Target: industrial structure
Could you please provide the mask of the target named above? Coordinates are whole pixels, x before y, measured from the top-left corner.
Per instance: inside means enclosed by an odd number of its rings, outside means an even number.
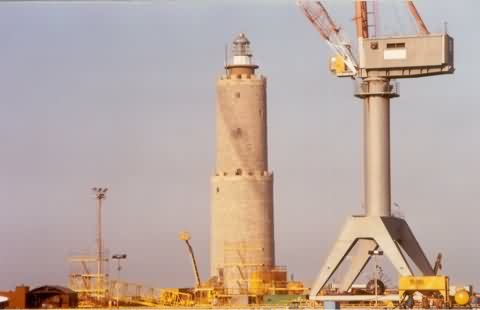
[[[385,37],[368,36],[371,26],[367,18],[370,14],[367,1],[355,1],[359,53],[354,53],[345,36],[320,2],[299,1],[302,10],[336,54],[330,62],[330,69],[336,76],[354,78],[356,86],[356,97],[363,99],[364,113],[364,215],[349,217],[309,293],[301,281],[287,281],[287,268],[276,265],[275,256],[273,210],[273,175],[268,166],[266,78],[256,73],[258,67],[253,61],[249,39],[241,32],[233,41],[230,60],[226,56],[225,73],[217,80],[216,95],[216,161],[215,174],[211,179],[211,247],[210,278],[205,281],[201,280],[189,233],[182,231],[178,238],[185,242],[191,262],[195,281],[193,287],[156,289],[137,284],[113,280],[98,284],[104,269],[102,265],[101,206],[105,191],[97,188],[98,231],[97,242],[97,273],[89,279],[96,279],[96,285],[84,280],[84,287],[89,296],[99,296],[103,292],[106,299],[114,297],[117,305],[141,306],[217,306],[247,304],[284,305],[299,307],[329,307],[330,302],[362,307],[383,305],[412,307],[416,303],[423,306],[433,304],[439,307],[469,305],[473,291],[462,288],[452,293],[449,278],[438,274],[441,267],[441,253],[432,267],[405,220],[392,215],[390,192],[390,147],[389,98],[399,97],[397,83],[391,79],[417,77],[453,73],[453,39],[447,34],[430,34],[412,2],[407,5],[417,22],[420,34],[407,36]],[[390,260],[400,276],[398,289],[386,288],[378,273],[377,255],[385,255]],[[372,257],[375,261],[374,279],[352,289],[354,283]],[[348,254],[351,258],[350,265],[338,285],[326,285]],[[408,255],[421,272],[420,276],[414,276],[403,252]],[[418,300],[415,293],[421,293],[424,299]]]
[[[103,245],[102,228],[102,206],[105,199],[108,188],[104,187],[93,187],[92,190],[95,196],[96,206],[96,243],[95,256],[88,251],[83,251],[72,254],[68,259],[70,264],[69,287],[74,291],[78,293],[81,300],[95,303],[105,304],[109,297],[109,293],[112,291],[109,287],[110,283],[108,277],[108,267],[109,256]]]
[[[30,290],[30,287],[22,285],[23,286],[17,286],[14,291],[0,291],[0,309],[4,308],[13,309],[38,308],[76,308],[78,305],[78,294],[72,290],[68,288],[60,286],[41,286]]]
[[[254,272],[270,272],[275,265],[273,210],[273,175],[268,169],[266,89],[266,78],[254,72],[259,67],[253,62],[250,43],[245,34],[240,33],[233,43],[231,61],[225,65],[226,73],[217,82],[216,117],[216,171],[212,179],[211,240],[211,276],[217,277],[218,281],[231,293],[242,294],[247,293],[249,276]]]
[[[412,2],[406,2],[417,23],[420,33],[415,35],[403,36],[369,37],[369,3],[365,1],[355,1],[355,17],[358,41],[359,61],[351,49],[340,29],[333,21],[326,9],[320,2],[299,1],[299,4],[306,16],[336,53],[331,62],[331,71],[340,77],[351,77],[358,79],[355,96],[363,99],[364,199],[365,215],[355,216],[348,219],[310,291],[310,299],[315,299],[347,256],[353,253],[348,271],[343,275],[341,290],[347,292],[369,261],[373,251],[381,248],[400,276],[412,276],[413,272],[402,251],[408,255],[424,276],[433,276],[435,272],[406,221],[391,214],[390,161],[390,99],[399,96],[396,82],[392,82],[392,78],[411,78],[453,73],[453,40],[447,33],[430,34]]]
[[[378,13],[373,1],[355,0],[355,15],[358,43],[358,53],[354,52],[341,28],[337,26],[324,5],[318,1],[297,0],[299,7],[336,55],[330,61],[330,70],[338,77],[346,77],[354,80],[356,97],[363,100],[363,200],[365,214],[349,217],[310,290],[301,281],[288,280],[287,267],[276,265],[274,236],[273,175],[268,166],[267,109],[266,78],[256,72],[259,66],[254,63],[249,41],[244,33],[239,33],[233,41],[230,59],[226,54],[225,73],[216,81],[216,157],[215,172],[211,179],[211,209],[210,278],[205,281],[201,279],[189,232],[182,231],[178,238],[186,244],[195,282],[188,288],[155,288],[120,280],[121,262],[128,258],[126,253],[112,255],[112,259],[117,261],[116,280],[109,276],[109,256],[102,239],[102,203],[106,198],[107,187],[92,187],[96,202],[96,249],[94,254],[86,252],[71,256],[69,260],[73,269],[69,277],[69,288],[54,286],[43,286],[31,291],[25,286],[17,287],[16,291],[0,292],[0,308],[9,300],[10,308],[35,307],[103,307],[107,306],[192,307],[216,308],[240,305],[286,306],[290,308],[312,308],[338,309],[341,304],[350,307],[412,308],[416,305],[424,308],[469,307],[473,302],[473,287],[453,287],[448,276],[439,274],[442,267],[442,254],[438,254],[433,267],[406,221],[391,213],[390,150],[390,99],[399,96],[398,85],[393,79],[421,77],[454,73],[453,40],[447,33],[431,34],[413,3],[407,0],[407,7],[417,23],[418,34],[405,36],[377,36],[376,26],[369,21]],[[382,270],[377,261],[379,255],[386,255],[399,275],[398,287],[391,288],[382,283]],[[374,276],[364,284],[355,283],[371,259],[374,259]],[[328,283],[348,256],[351,260],[339,283]],[[415,276],[404,254],[408,255],[421,273]]]

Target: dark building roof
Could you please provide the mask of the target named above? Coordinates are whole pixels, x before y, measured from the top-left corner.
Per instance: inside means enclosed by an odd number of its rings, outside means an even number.
[[[75,294],[77,293],[69,288],[60,286],[56,286],[44,285],[46,286],[41,286],[31,290],[28,294]]]

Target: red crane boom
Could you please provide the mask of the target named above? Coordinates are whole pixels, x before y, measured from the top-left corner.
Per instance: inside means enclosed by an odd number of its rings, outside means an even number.
[[[414,4],[412,0],[407,0],[406,3],[409,10],[411,14],[414,18],[416,23],[417,29],[418,27],[418,32],[422,34],[430,34],[430,33],[427,28]]]
[[[341,28],[337,26],[329,14],[325,6],[319,1],[298,0],[297,4],[307,18],[325,40],[329,46],[334,52],[337,55],[341,56],[342,60],[341,62],[348,68],[349,72],[343,76],[351,76],[356,74],[358,65],[355,57],[351,50],[351,46],[347,39],[343,35]]]

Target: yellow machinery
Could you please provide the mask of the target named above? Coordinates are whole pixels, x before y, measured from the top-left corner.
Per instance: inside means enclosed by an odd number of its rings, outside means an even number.
[[[424,297],[423,303],[428,303],[422,306],[426,306],[431,302],[435,304],[437,308],[439,307],[443,308],[448,306],[450,304],[449,295],[449,278],[446,276],[438,275],[436,276],[401,276],[399,279],[399,290],[400,302],[409,304],[413,307],[413,294],[417,292],[421,293]]]
[[[179,239],[185,242],[192,262],[192,266],[195,277],[196,283],[196,287],[200,287],[201,283],[196,261],[193,251],[193,249],[189,241],[191,239],[190,234],[186,231],[181,231],[179,235]]]
[[[257,271],[252,272],[249,278],[248,288],[249,294],[254,295],[264,295],[268,293],[279,294],[285,294],[287,291],[287,273],[286,269],[271,269],[273,270]]]
[[[248,286],[248,293],[252,298],[253,303],[267,305],[271,306],[275,305],[280,306],[280,305],[293,305],[304,302],[307,291],[302,282],[296,281],[287,281],[287,267],[277,266],[272,269],[254,271],[249,275]]]
[[[202,284],[201,281],[193,249],[190,243],[191,238],[190,234],[186,231],[179,232],[179,239],[185,242],[191,260],[193,272],[195,277],[195,287],[192,291],[192,298],[191,302],[197,305],[212,305],[215,301],[217,294],[217,289],[214,284],[210,280]],[[187,297],[183,296],[183,300]]]
[[[346,63],[346,60],[344,56],[338,54],[335,56],[330,58],[330,63],[329,68],[330,72],[334,74],[339,77],[343,77],[346,76],[350,77],[352,76],[352,72],[348,67]]]
[[[287,284],[287,293],[290,295],[301,295],[306,294],[307,290],[302,282],[298,281],[289,281]]]
[[[172,288],[170,289],[162,289],[160,293],[160,304],[164,306],[191,306],[194,304],[193,299],[191,294],[183,292],[180,291],[180,289]]]
[[[470,305],[471,295],[472,293],[463,288],[458,288],[451,297],[450,294],[449,278],[446,276],[439,275],[435,276],[404,276],[399,278],[399,290],[400,302],[405,305],[407,305],[409,301],[413,307],[413,294],[417,292],[421,293],[423,295],[422,306],[427,307],[433,304],[438,308],[445,308],[453,305],[457,306],[466,307]]]
[[[461,289],[457,289],[457,290],[454,296],[454,300],[456,305],[465,306],[469,304],[470,302],[470,293],[466,290],[462,288]]]
[[[193,295],[194,301],[196,305],[212,305],[215,301],[217,294],[217,290],[213,287],[198,287],[193,290]]]
[[[296,281],[287,281],[287,271],[285,267],[278,267],[278,266],[273,269],[265,271],[253,271],[249,277],[248,293],[252,295],[300,295],[305,294],[306,290],[302,282]]]

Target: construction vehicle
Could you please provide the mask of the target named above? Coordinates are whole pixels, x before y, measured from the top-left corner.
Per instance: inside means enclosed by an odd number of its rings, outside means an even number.
[[[400,306],[406,308],[413,308],[417,302],[423,308],[428,308],[432,305],[440,309],[449,308],[451,304],[449,296],[449,278],[446,276],[421,276],[417,277],[413,276],[404,276],[399,278],[399,288]],[[419,293],[423,296],[419,303],[414,300],[414,293]]]
[[[186,245],[189,253],[195,278],[195,283],[197,288],[201,286],[201,282],[199,273],[196,261],[194,254],[193,249],[189,241],[190,241],[191,237],[188,231],[183,231],[179,233],[179,239],[185,242]]]
[[[438,274],[442,267],[442,253],[438,253],[433,268],[434,276],[402,277],[399,280],[399,290],[400,306],[406,308],[411,308],[415,305],[414,294],[419,293],[422,295],[422,299],[418,303],[423,307],[429,307],[433,305],[437,308],[442,308],[447,307],[452,304],[449,298],[449,281],[448,277],[438,275]],[[464,303],[464,296],[463,291],[459,296],[459,301]]]
[[[186,231],[179,232],[179,239],[185,242],[191,260],[192,266],[193,271],[195,279],[195,286],[191,292],[193,301],[198,305],[209,305],[213,304],[217,294],[218,288],[216,288],[215,281],[210,280],[204,283],[201,282],[201,280],[194,253],[193,248],[190,243],[191,238],[190,233]]]
[[[469,307],[472,299],[473,291],[471,287],[468,290],[463,287],[456,288],[450,285],[449,277],[440,275],[433,276],[416,276],[399,277],[399,287],[400,307],[405,308],[414,308],[414,307],[443,309],[448,308]]]
[[[399,282],[399,287],[400,307],[411,308],[417,305],[424,308],[430,308],[433,306],[436,308],[447,308],[452,306],[457,307],[464,307],[469,306],[472,294],[472,288],[468,292],[464,287],[456,288],[450,286],[450,282],[448,276],[439,275],[439,272],[442,268],[442,253],[438,253],[434,263],[434,276],[400,277]],[[414,295],[418,293],[421,293],[421,299],[415,300]]]

